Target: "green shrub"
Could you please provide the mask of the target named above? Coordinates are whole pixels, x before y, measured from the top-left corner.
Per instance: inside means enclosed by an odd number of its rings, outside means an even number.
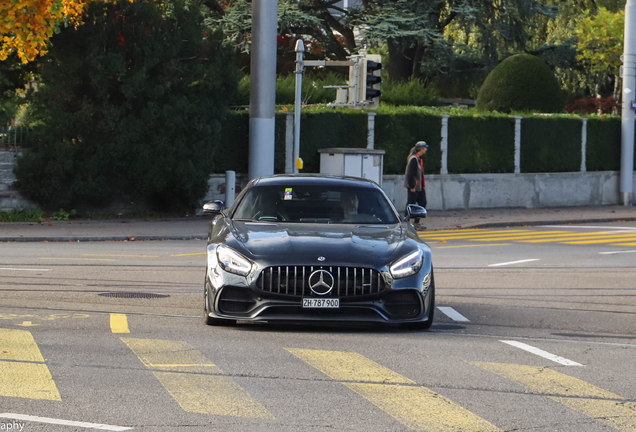
[[[38,209],[20,210],[22,209],[14,209],[8,212],[0,212],[0,222],[39,222],[43,217],[43,212]]]
[[[439,94],[435,89],[426,87],[418,78],[412,78],[405,82],[386,82],[381,85],[381,90],[382,94],[380,101],[385,104],[397,106],[435,106],[439,105]]]
[[[581,135],[582,127],[581,120],[577,118],[551,117],[538,117],[534,118],[523,118],[521,128],[521,172],[575,172],[580,170],[581,164]]]
[[[427,113],[422,110],[402,108],[396,109],[381,108],[377,114],[375,122],[375,148],[385,150],[384,161],[384,174],[404,174],[408,153],[417,141],[424,140],[430,145],[425,158],[425,172],[430,173],[439,173],[441,166],[441,116]]]
[[[39,140],[18,162],[16,185],[22,194],[49,209],[108,206],[116,200],[145,203],[157,210],[191,209],[205,196],[227,104],[234,97],[239,73],[232,67],[233,51],[222,43],[222,34],[205,31],[202,15],[194,3],[177,0],[158,2],[151,0],[138,0],[134,2],[92,2],[88,6],[83,25],[76,29],[71,26],[63,29],[51,39],[51,48],[41,70],[43,84],[33,98],[33,119],[41,125],[35,132]]]
[[[322,77],[317,76],[307,72],[303,77],[301,95],[303,104],[325,104],[335,101],[336,97],[336,89],[324,89],[323,86],[342,85],[346,85],[346,78],[336,74],[330,73]],[[276,82],[276,104],[281,105],[295,104],[295,74],[284,76],[278,76]],[[238,105],[249,105],[250,101],[250,87],[251,83],[250,76],[245,76],[240,80],[236,103]]]
[[[215,152],[214,159],[213,172],[220,173],[230,170],[240,173],[248,173],[249,139],[249,112],[245,111],[230,111],[227,116],[221,127],[220,138],[220,143]]]
[[[586,159],[586,170],[593,171],[620,170],[621,162],[621,118],[604,119],[596,117],[592,117],[588,119],[587,126]]]
[[[514,172],[514,154],[515,118],[479,117],[464,117],[454,116],[449,118],[448,159],[448,173],[507,173]]]
[[[537,57],[526,54],[519,54],[510,57],[502,62],[490,73],[481,87],[477,101],[477,108],[481,110],[508,112],[514,111],[545,112],[551,113],[564,111],[564,98],[558,83],[553,73],[544,61]]]

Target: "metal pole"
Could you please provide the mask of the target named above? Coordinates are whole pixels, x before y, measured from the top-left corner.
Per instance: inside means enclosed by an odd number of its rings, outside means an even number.
[[[300,125],[301,119],[302,85],[302,79],[304,70],[303,57],[305,50],[303,41],[300,39],[296,41],[295,49],[296,55],[296,68],[295,72],[296,76],[295,87],[295,97],[294,120],[294,163],[293,172],[298,174],[297,161],[300,156]]]
[[[286,144],[285,149],[285,174],[294,173],[294,114],[290,112],[287,112],[286,117],[286,129],[285,140]]]
[[[376,113],[372,112],[368,112],[368,128],[367,145],[367,149],[374,149],[375,139],[375,119]]]
[[[278,0],[252,0],[252,33],[251,56],[250,118],[249,155],[249,179],[274,174],[275,131],[275,108],[277,36],[277,18]]]
[[[623,64],[623,94],[621,132],[622,132],[620,190],[622,192],[623,204],[627,206],[631,205],[631,197],[633,190],[634,152],[634,139],[635,111],[630,107],[635,98],[636,83],[636,0],[627,0],[625,8],[625,23]]]
[[[235,191],[236,179],[234,171],[226,171],[226,177],[225,200],[225,207],[230,209],[235,200]]]

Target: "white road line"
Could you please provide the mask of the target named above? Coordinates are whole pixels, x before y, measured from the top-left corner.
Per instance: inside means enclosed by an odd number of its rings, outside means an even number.
[[[528,262],[539,261],[539,259],[525,259],[527,260],[522,260],[510,262],[508,262],[493,264],[488,265],[488,267],[494,267],[510,265],[524,263]]]
[[[20,271],[49,271],[52,269],[33,269],[15,268],[0,268],[0,270]]]
[[[583,365],[573,361],[564,358],[550,353],[529,345],[517,341],[503,340],[499,341],[529,352],[547,359],[558,363],[567,366],[583,366]]]
[[[113,431],[123,431],[132,430],[132,427],[125,427],[102,424],[72,421],[50,418],[18,414],[6,413],[0,414],[0,418],[5,418],[15,420],[28,421],[42,423],[70,426]]]
[[[453,320],[457,322],[470,322],[468,319],[452,308],[450,307],[437,307],[438,311],[439,310],[444,314]]]
[[[540,227],[551,228],[561,228],[584,229],[602,229],[623,230],[636,230],[636,227],[622,227],[600,226],[575,226],[567,225],[563,226],[553,225],[545,225],[547,226],[542,226]]]
[[[599,254],[610,255],[614,254],[631,253],[636,253],[636,250],[633,250],[629,251],[615,251],[603,252],[599,252]]]

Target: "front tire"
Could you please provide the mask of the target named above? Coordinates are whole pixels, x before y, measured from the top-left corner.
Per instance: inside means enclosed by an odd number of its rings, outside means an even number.
[[[207,281],[204,290],[204,321],[206,325],[213,326],[231,326],[236,325],[236,320],[223,319],[211,317],[209,315],[210,310],[209,303],[209,293],[208,284]]]

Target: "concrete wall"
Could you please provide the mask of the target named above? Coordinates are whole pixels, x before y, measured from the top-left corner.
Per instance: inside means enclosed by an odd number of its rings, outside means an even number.
[[[20,153],[13,150],[0,150],[0,211],[9,211],[13,209],[23,209],[38,208],[35,204],[21,197],[13,186],[16,179],[13,170],[17,157],[19,157]]]
[[[606,171],[602,172],[566,173],[506,174],[426,175],[428,210],[442,210],[492,208],[534,208],[613,205],[620,204],[619,185],[619,172]],[[385,175],[383,179],[382,188],[399,210],[404,209],[406,204],[406,191],[403,185],[403,175]],[[209,179],[210,189],[205,200],[225,199],[224,195],[225,175],[215,174]],[[246,175],[237,174],[236,179],[237,184],[246,185],[247,179]],[[633,184],[636,191],[636,177]]]
[[[596,206],[620,204],[619,183],[619,171],[593,172],[517,174],[473,174],[451,175],[426,175],[428,206],[428,210],[442,210],[488,208],[535,208],[581,206]],[[14,208],[23,209],[36,207],[33,203],[21,197],[13,188],[15,177],[13,172],[16,156],[14,151],[0,150],[0,211],[7,211]],[[403,210],[406,204],[406,191],[402,185],[403,175],[388,175],[383,177],[382,187],[398,209]],[[209,201],[218,199],[225,200],[225,174],[213,174],[209,181],[210,189],[204,200]],[[243,174],[236,174],[236,185],[244,188],[247,182],[247,176]],[[633,184],[636,191],[636,177]],[[241,191],[237,186],[236,194]]]

